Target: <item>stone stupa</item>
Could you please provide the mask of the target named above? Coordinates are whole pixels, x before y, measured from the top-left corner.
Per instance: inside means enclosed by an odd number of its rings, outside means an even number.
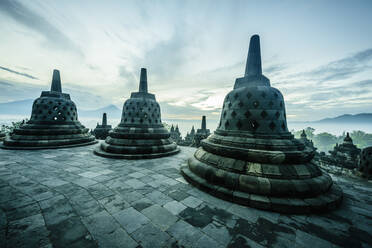
[[[102,124],[97,123],[97,125],[95,129],[93,131],[94,134],[97,139],[100,139],[105,140],[108,135],[110,130],[112,130],[112,126],[107,124],[107,114],[105,113],[103,113],[102,122]]]
[[[105,141],[100,144],[93,152],[96,154],[104,157],[126,159],[133,159],[154,158],[172,155],[179,152],[177,146],[170,138],[170,133],[163,125],[161,121],[161,116],[160,107],[155,98],[154,94],[148,93],[147,76],[146,68],[141,68],[139,91],[131,93],[131,97],[124,103],[123,108],[121,121],[119,125],[111,131]]]
[[[0,142],[4,140],[6,135],[5,134],[5,133],[0,130]]]
[[[210,130],[206,128],[206,116],[202,116],[202,119],[201,128],[196,131],[194,138],[194,142],[193,146],[198,147],[200,146],[201,139],[202,140],[206,138],[210,135]]]
[[[30,120],[19,128],[15,128],[12,133],[6,137],[1,147],[7,149],[39,149],[62,148],[87,145],[97,143],[94,137],[89,133],[89,129],[84,127],[78,120],[77,109],[75,103],[70,99],[70,95],[62,92],[60,74],[58,70],[54,70],[51,87],[51,91],[42,91],[41,96],[34,101],[32,108],[32,112]]]
[[[336,208],[342,200],[342,189],[334,183],[329,175],[321,171],[313,159],[315,151],[298,140],[287,130],[286,112],[283,97],[280,91],[270,86],[270,81],[262,73],[259,35],[255,35],[251,37],[245,73],[244,77],[236,79],[234,89],[225,97],[219,125],[214,134],[201,141],[201,146],[189,160],[186,166],[181,167],[181,172],[187,181],[199,188],[211,194],[226,200],[253,207],[272,211],[288,213],[304,213],[324,211]]]

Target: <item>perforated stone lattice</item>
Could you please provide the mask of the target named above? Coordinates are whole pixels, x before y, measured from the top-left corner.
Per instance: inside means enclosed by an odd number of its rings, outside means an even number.
[[[219,129],[224,130],[261,132],[278,133],[284,133],[288,132],[286,121],[286,116],[283,96],[280,91],[274,88],[265,86],[252,86],[250,87],[245,87],[236,89],[230,92],[225,98],[221,118],[219,125]]]
[[[69,100],[61,98],[57,98],[45,97],[45,99],[42,97],[35,100],[33,104],[32,110],[31,121],[43,121],[66,122],[73,122],[78,120],[76,104]]]
[[[161,124],[161,120],[160,107],[158,103],[153,99],[137,98],[131,98],[124,103],[122,116],[121,123],[126,124],[135,124],[146,125]]]
[[[360,158],[358,164],[358,169],[363,173],[365,177],[370,178],[372,177],[372,147],[368,147],[364,149],[363,149],[360,155]]]

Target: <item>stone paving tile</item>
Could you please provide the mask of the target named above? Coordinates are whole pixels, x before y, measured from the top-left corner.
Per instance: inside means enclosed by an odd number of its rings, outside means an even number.
[[[171,202],[166,203],[163,207],[169,211],[174,215],[178,215],[181,212],[186,209],[186,206],[179,202],[175,201],[171,201]]]
[[[173,199],[159,191],[155,190],[153,192],[146,194],[146,198],[147,197],[154,202],[160,205],[163,205],[171,201],[173,201]]]
[[[179,244],[186,247],[190,247],[193,246],[196,242],[203,234],[199,229],[182,220],[178,220],[175,224],[168,228],[167,233],[168,233],[172,236],[177,239]]]
[[[84,177],[89,178],[93,178],[101,175],[100,173],[92,172],[85,172],[78,175]]]
[[[162,231],[150,223],[148,223],[133,233],[132,236],[143,248],[145,248],[164,247],[170,239],[170,237],[167,233]]]
[[[159,227],[162,231],[164,231],[170,226],[174,224],[178,219],[177,217],[170,212],[164,208],[156,204],[155,204],[141,211],[144,215],[150,219],[152,223]]]
[[[203,201],[192,196],[190,196],[181,201],[181,203],[189,207],[194,208],[198,207],[202,202],[203,204]]]
[[[227,228],[224,226],[215,222],[212,222],[202,229],[202,231],[208,235],[210,237],[211,237],[219,243],[224,247],[225,247],[230,243],[231,239],[231,237]]]
[[[113,214],[130,207],[131,205],[127,202],[119,195],[112,195],[107,197],[106,197],[99,200],[99,201],[103,206],[109,213]]]
[[[196,243],[193,247],[198,248],[208,248],[212,247],[217,248],[221,248],[225,247],[218,243],[214,240],[206,235],[203,235]]]
[[[99,247],[135,247],[138,245],[119,225],[116,221],[110,214],[105,211],[100,212],[85,218],[82,220],[85,225],[93,237],[98,243]]]
[[[0,157],[8,161],[0,161],[0,243],[7,241],[9,247],[155,247],[325,247],[372,247],[371,227],[372,223],[372,191],[369,182],[331,175],[345,191],[344,200],[340,208],[330,213],[318,215],[284,215],[255,209],[234,204],[219,199],[199,190],[186,182],[179,172],[179,168],[196,149],[183,147],[181,153],[170,157],[148,160],[117,160],[98,157],[92,154],[93,146],[48,151],[14,151],[0,150]],[[41,156],[52,153],[53,158],[46,159]]]
[[[138,211],[142,211],[142,210],[151,206],[155,203],[149,199],[145,197],[144,197],[140,199],[131,203],[132,206]]]
[[[127,180],[125,183],[131,187],[135,189],[141,188],[145,186],[145,184],[137,179],[129,179],[131,180]]]
[[[122,226],[129,234],[133,232],[144,225],[150,222],[150,220],[145,216],[141,213],[136,210],[132,207],[130,207],[114,214],[113,216]]]

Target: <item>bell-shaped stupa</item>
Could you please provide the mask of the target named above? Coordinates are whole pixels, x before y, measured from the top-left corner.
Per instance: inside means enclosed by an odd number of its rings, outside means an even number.
[[[94,134],[97,139],[100,139],[105,140],[109,133],[112,129],[111,125],[108,125],[107,122],[107,114],[103,112],[102,123],[101,125],[97,123],[97,125],[95,129],[93,131]]]
[[[6,135],[5,136],[5,132],[2,132],[0,129],[0,141],[3,141],[4,140]]]
[[[60,74],[58,70],[54,70],[52,82],[50,91],[42,91],[41,96],[34,101],[32,108],[32,112],[30,120],[19,128],[15,128],[11,134],[6,137],[1,148],[12,149],[39,149],[60,148],[87,145],[96,143],[95,137],[90,134],[89,129],[84,127],[78,120],[77,110],[74,102],[70,100],[70,95],[62,92]]]
[[[203,190],[220,198],[241,204],[267,210],[288,213],[307,213],[317,211],[323,211],[336,208],[342,199],[342,190],[334,183],[329,175],[321,171],[313,160],[315,151],[298,140],[287,129],[286,114],[283,96],[280,91],[270,86],[270,80],[262,74],[259,36],[255,35],[251,37],[245,73],[244,77],[236,79],[234,89],[225,97],[219,125],[216,131],[206,139],[201,141],[201,146],[189,160],[187,165],[180,169],[186,180]]]
[[[94,151],[95,154],[105,157],[113,158],[130,159],[155,158],[172,155],[180,151],[177,146],[170,138],[170,134],[166,128],[162,125],[161,118],[160,107],[155,98],[154,94],[148,93],[147,78],[147,73],[145,68],[141,68],[139,91],[131,93],[131,97],[124,103],[123,108],[121,121],[119,125],[111,131],[105,141],[100,144]]]

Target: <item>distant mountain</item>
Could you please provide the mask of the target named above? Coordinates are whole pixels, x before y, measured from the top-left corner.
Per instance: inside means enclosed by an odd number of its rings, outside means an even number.
[[[326,118],[312,123],[327,123],[332,124],[330,123],[338,124],[345,123],[349,123],[353,124],[354,123],[368,123],[372,124],[372,113],[359,113],[361,114],[350,115],[352,114],[347,114],[332,118]]]
[[[25,99],[27,100],[14,101],[12,102],[0,103],[0,115],[20,115],[29,116],[31,115],[32,105],[34,100],[32,99]],[[93,110],[87,110],[79,109],[79,106],[78,109],[78,113],[79,117],[88,118],[94,118],[101,119],[103,113],[107,113],[109,119],[110,118],[120,119],[121,115],[121,110],[114,105],[108,105],[108,106],[101,108]]]

